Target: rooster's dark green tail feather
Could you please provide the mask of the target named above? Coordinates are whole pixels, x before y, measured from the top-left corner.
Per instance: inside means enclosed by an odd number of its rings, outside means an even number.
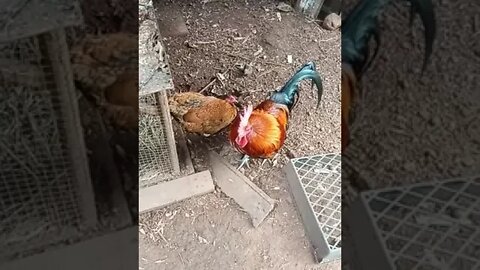
[[[436,34],[436,23],[433,4],[430,0],[408,0],[411,4],[410,22],[410,26],[412,29],[415,16],[418,13],[424,26],[425,38],[425,52],[424,61],[422,69],[422,74],[427,66],[428,62],[433,50],[433,45]]]
[[[381,11],[391,0],[361,0],[357,5],[342,23],[342,61],[350,64],[358,76],[364,73],[376,56],[378,52],[380,41],[377,22],[377,18]],[[433,5],[431,0],[408,0],[411,4],[410,24],[412,27],[415,14],[419,14],[423,24],[425,32],[425,56],[422,71],[426,68],[433,49],[433,44],[436,33],[436,26]],[[376,46],[373,57],[368,62],[369,54],[368,42],[372,36],[375,38]]]
[[[318,99],[317,104],[317,109],[320,105],[321,100],[323,93],[323,83],[314,63],[312,62],[308,62],[299,69],[294,75],[280,90],[276,91],[272,94],[271,99],[276,103],[283,104],[287,106],[291,110],[294,106],[298,100],[299,95],[298,86],[301,81],[305,79],[312,79],[312,90],[315,85],[317,88]]]

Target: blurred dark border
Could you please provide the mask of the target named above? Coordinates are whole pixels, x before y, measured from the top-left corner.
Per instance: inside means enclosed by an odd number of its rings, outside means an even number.
[[[138,269],[138,100],[130,97],[138,94],[138,1],[118,0],[95,1],[91,0],[19,1],[4,1],[0,15],[0,77],[2,92],[0,107],[2,121],[1,128],[0,211],[0,269]]]
[[[479,269],[480,221],[480,194],[478,138],[480,123],[479,110],[480,100],[478,66],[479,62],[480,5],[474,1],[431,1],[433,12],[428,11],[429,1],[369,1],[343,0],[342,18],[342,32],[353,25],[362,26],[347,35],[360,37],[376,15],[371,11],[384,4],[384,8],[377,12],[376,30],[381,42],[376,44],[373,30],[365,51],[342,41],[342,55],[351,57],[343,60],[343,70],[351,66],[352,49],[371,59],[378,44],[378,54],[364,73],[354,71],[356,76],[348,77],[357,84],[343,84],[342,92],[352,91],[355,101],[351,108],[349,143],[342,153],[342,269]],[[422,66],[427,47],[424,42],[427,36],[434,37],[432,53],[422,72]],[[355,24],[346,24],[347,19],[361,3],[370,3],[361,10]],[[435,32],[422,24],[422,17],[417,12],[412,18],[410,11],[422,11],[428,23],[435,23]],[[358,20],[362,16],[369,19]]]

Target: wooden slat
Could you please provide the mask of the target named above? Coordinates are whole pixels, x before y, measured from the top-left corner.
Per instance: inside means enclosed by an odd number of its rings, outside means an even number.
[[[167,95],[166,91],[160,91],[158,94],[160,109],[162,112],[162,117],[164,118],[165,130],[166,137],[168,146],[169,146],[170,160],[174,175],[178,175],[180,172],[180,168],[174,135],[173,131],[172,122],[172,118],[171,118]]]
[[[47,1],[37,0],[2,0],[1,4],[2,8],[2,16],[0,26],[0,42],[8,42],[24,38],[36,36],[59,28],[64,28],[70,26],[78,26],[84,23],[82,12],[79,1],[65,0],[51,0]]]
[[[214,177],[216,183],[225,194],[235,200],[251,217],[253,226],[257,228],[274,208],[274,200],[272,199],[252,182],[229,164],[219,155],[214,152],[210,152],[210,160]]]
[[[78,194],[80,201],[82,214],[84,225],[89,226],[95,226],[97,222],[97,216],[93,189],[89,171],[86,149],[81,123],[70,61],[66,38],[64,29],[60,28],[42,36],[45,41],[51,62],[56,85],[61,102],[62,115],[65,121],[68,146],[70,155],[71,163],[74,167],[74,172],[78,186]]]
[[[140,190],[139,195],[140,204],[139,205],[139,212],[141,213],[164,207],[171,204],[196,196],[202,195],[214,191],[214,186],[210,171],[207,170],[177,179],[160,183],[156,185]]]
[[[115,232],[68,246],[61,247],[42,253],[4,264],[0,264],[0,269],[7,270],[30,269],[35,270],[39,269],[60,270],[68,269],[69,270],[97,270],[112,269],[125,270],[138,269],[138,227],[134,226],[121,231]]]

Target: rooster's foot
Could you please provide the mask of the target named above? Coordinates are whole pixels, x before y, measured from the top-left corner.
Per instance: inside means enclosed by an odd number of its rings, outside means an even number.
[[[245,165],[248,167],[246,168],[250,168],[250,167],[248,162],[250,158],[248,155],[244,155],[238,168],[236,169],[238,170],[244,166]]]

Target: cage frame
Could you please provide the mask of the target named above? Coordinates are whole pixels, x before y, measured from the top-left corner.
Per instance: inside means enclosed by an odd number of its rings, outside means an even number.
[[[350,224],[355,224],[355,226],[351,226],[350,231],[353,246],[368,245],[369,249],[357,249],[354,259],[358,262],[358,269],[396,269],[395,263],[395,259],[390,256],[389,252],[395,252],[387,247],[387,237],[382,238],[382,231],[377,223],[375,219],[379,219],[386,215],[385,213],[377,214],[369,206],[369,202],[374,199],[379,198],[377,195],[390,192],[401,192],[394,201],[386,206],[383,213],[395,206],[401,206],[405,208],[412,208],[406,215],[410,217],[416,213],[421,213],[421,203],[432,199],[433,195],[439,190],[445,189],[444,184],[464,181],[463,187],[452,195],[451,198],[443,202],[442,211],[452,204],[452,200],[459,195],[464,195],[466,187],[472,184],[479,186],[480,175],[474,176],[458,177],[436,180],[396,187],[391,187],[365,191],[359,194],[358,198],[353,203],[346,220]],[[399,203],[400,200],[408,195],[413,193],[412,189],[430,187],[431,189],[428,194],[422,197],[420,203],[414,207],[404,207],[403,203]],[[399,253],[405,252],[406,247],[416,243],[417,238],[421,233],[435,231],[427,226],[415,225],[421,228],[410,241],[403,245]],[[399,222],[388,235],[393,235],[405,224],[411,227],[410,223],[404,220]],[[469,211],[473,211],[474,206],[480,202],[479,199],[469,207]],[[434,245],[436,249],[441,245],[442,241],[438,240]],[[415,268],[419,267],[422,258],[418,259]],[[480,236],[480,230],[478,229],[473,235]],[[464,242],[472,243],[474,236]],[[446,232],[441,238],[445,240],[448,236]],[[475,266],[480,266],[480,260],[477,260]],[[454,226],[459,224],[455,224],[447,229],[447,233]],[[450,251],[441,251],[452,255]],[[450,265],[446,265],[446,269],[450,269]],[[420,197],[417,192],[413,195]],[[461,247],[461,249],[465,248],[466,244]],[[467,197],[473,197],[470,193]],[[457,251],[454,256],[461,251]],[[361,231],[356,228],[362,228]],[[452,258],[449,263],[453,262]],[[433,266],[430,262],[428,265]]]
[[[139,97],[141,98],[148,95],[152,96],[158,103],[159,110],[155,117],[162,117],[161,123],[165,125],[164,127],[166,143],[168,146],[168,154],[170,161],[170,166],[172,170],[171,175],[172,178],[180,174],[180,166],[173,129],[172,120],[170,113],[168,102],[167,89],[160,89],[159,91],[153,92],[143,92]],[[140,176],[139,182],[141,183],[144,179]],[[140,106],[140,118],[142,114],[142,109]],[[160,182],[166,179],[160,179],[159,182]],[[141,140],[142,136],[138,139]],[[171,180],[170,178],[165,180]]]
[[[97,214],[95,202],[94,192],[89,170],[86,146],[83,135],[83,129],[81,125],[80,112],[78,107],[73,76],[67,43],[65,29],[63,28],[59,28],[43,34],[47,45],[48,54],[51,61],[56,85],[58,89],[62,100],[61,105],[62,112],[66,119],[67,143],[70,149],[70,156],[74,169],[74,174],[78,183],[79,192],[78,196],[81,201],[81,212],[84,223],[87,227],[92,227],[96,225],[97,221]]]
[[[10,21],[4,15],[0,20],[7,20],[0,32],[0,43],[10,43],[20,39],[37,38],[45,42],[48,57],[51,62],[55,85],[60,95],[60,109],[65,118],[66,139],[74,171],[73,173],[78,184],[79,191],[77,195],[81,202],[80,210],[84,223],[88,228],[97,225],[97,214],[93,187],[89,170],[88,160],[78,104],[65,28],[71,26],[81,25],[84,21],[79,1],[56,0],[46,3],[39,1],[24,3],[13,0],[5,1],[7,12],[16,14],[16,21]],[[39,13],[41,19],[33,20],[30,14]]]
[[[298,160],[305,159],[311,160],[312,158],[323,157],[330,155],[335,155],[335,157],[340,157],[340,153],[328,153],[316,155],[301,157],[290,159],[284,168],[287,181],[290,187],[290,192],[295,202],[295,204],[302,220],[306,234],[312,245],[314,252],[315,261],[318,263],[328,263],[341,259],[341,247],[332,248],[328,242],[328,237],[324,231],[323,226],[317,218],[317,215],[310,202],[307,193],[296,168],[295,164]],[[341,175],[340,172],[334,183],[339,186],[339,192],[341,192]],[[340,168],[341,164],[340,160],[336,168]],[[341,229],[341,222],[337,226]],[[317,162],[312,168],[316,166],[320,162]]]
[[[174,89],[173,81],[168,63],[168,58],[165,52],[165,47],[163,43],[161,34],[158,27],[158,22],[146,21],[139,26],[140,31],[144,31],[149,34],[139,37],[139,55],[140,65],[139,69],[140,73],[139,88],[139,103],[141,99],[149,95],[156,100],[156,105],[160,108],[155,108],[155,117],[162,117],[160,122],[164,127],[165,137],[168,148],[168,154],[170,161],[170,166],[171,170],[170,174],[172,179],[161,179],[151,184],[155,185],[165,180],[171,180],[176,176],[180,175],[180,165],[170,111],[168,101],[168,93]],[[143,178],[139,176],[140,190],[148,188],[141,185]],[[140,122],[144,108],[139,104],[140,116],[139,114]],[[156,41],[150,39],[156,36]],[[138,140],[142,140],[141,136]]]
[[[82,235],[83,231],[94,228],[98,222],[96,205],[92,180],[90,175],[89,164],[77,100],[76,92],[67,41],[65,27],[63,26],[58,26],[43,32],[38,32],[29,36],[24,36],[3,40],[2,38],[1,43],[10,43],[23,39],[37,39],[43,46],[42,56],[48,59],[52,73],[42,73],[42,77],[51,75],[53,89],[46,88],[47,91],[55,91],[59,101],[57,114],[62,115],[62,120],[55,121],[66,131],[59,136],[65,140],[64,145],[67,149],[66,159],[69,163],[71,172],[69,179],[74,186],[75,197],[77,198],[76,205],[79,215],[79,222],[76,232],[71,232],[47,241],[41,240],[35,240],[28,249],[23,248],[18,240],[12,241],[13,249],[1,253],[7,261],[14,258],[10,257],[20,255],[29,257],[37,253],[39,249],[44,248],[48,250],[50,246],[55,245],[72,237],[76,238]],[[39,233],[43,238],[53,236],[52,231],[47,234],[43,235]]]

